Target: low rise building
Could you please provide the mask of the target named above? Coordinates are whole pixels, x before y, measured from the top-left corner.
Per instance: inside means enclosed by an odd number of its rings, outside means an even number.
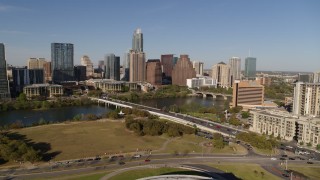
[[[93,86],[97,89],[101,89],[104,92],[122,92],[135,90],[139,90],[138,85],[139,84],[135,82],[117,81],[109,79],[91,79],[86,81],[86,85]]]
[[[302,142],[302,144],[306,145],[309,143],[314,147],[320,144],[319,138],[320,124],[320,118],[306,117],[299,117],[299,119],[297,121],[297,139],[299,143]]]
[[[190,88],[197,88],[205,86],[212,87],[217,87],[217,81],[209,77],[198,77],[200,78],[195,78],[187,79],[187,86]]]
[[[38,97],[49,97],[49,98],[62,96],[64,92],[63,90],[63,86],[62,85],[48,84],[33,84],[31,85],[25,86],[23,89],[23,91],[27,98],[30,99]]]

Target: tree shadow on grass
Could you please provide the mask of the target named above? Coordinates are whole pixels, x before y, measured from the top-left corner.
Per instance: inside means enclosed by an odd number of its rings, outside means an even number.
[[[27,145],[32,147],[37,151],[39,151],[43,161],[49,161],[54,158],[62,152],[60,151],[49,152],[52,150],[51,145],[50,143],[42,142],[31,142],[33,141],[29,139],[24,135],[20,134],[16,132],[8,132],[10,133],[6,133],[6,135],[9,139],[14,140],[19,140],[24,141]],[[0,165],[1,163],[1,158],[0,160]]]
[[[210,177],[214,177],[209,174],[215,174],[229,180],[242,180],[234,175],[235,174],[229,173],[207,173],[195,171],[180,171],[176,172],[173,172],[161,174],[164,175],[192,175],[201,176]]]

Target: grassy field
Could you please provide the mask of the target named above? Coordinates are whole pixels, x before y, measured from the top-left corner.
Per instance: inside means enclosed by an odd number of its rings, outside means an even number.
[[[152,176],[162,175],[167,174],[173,174],[171,173],[178,174],[197,175],[206,175],[204,174],[199,172],[186,170],[177,168],[173,168],[163,167],[165,168],[150,169],[134,170],[122,173],[111,178],[109,179],[112,180],[134,180],[140,178]]]
[[[59,160],[77,158],[81,158],[99,155],[117,153],[133,152],[137,150],[152,149],[158,149],[167,139],[163,137],[153,137],[149,136],[137,137],[134,133],[127,131],[122,122],[115,122],[109,121],[103,122],[93,121],[84,122],[63,124],[59,124],[40,126],[29,128],[25,128],[13,131],[26,136],[27,138],[36,143],[43,142],[49,143],[51,147],[50,153],[55,151],[62,152],[56,156],[54,160]]]
[[[300,173],[306,176],[311,179],[320,179],[320,167],[316,167],[312,165],[288,165],[288,169],[299,172]]]
[[[281,179],[273,175],[266,171],[258,165],[256,164],[246,164],[226,163],[223,163],[219,164],[208,164],[208,165],[218,169],[222,170],[226,172],[230,172],[234,174],[235,176],[244,180],[253,180],[251,179],[258,180],[268,180],[270,179],[275,180],[279,180]],[[262,177],[261,172],[265,173],[264,174]],[[256,170],[257,173],[253,172]]]

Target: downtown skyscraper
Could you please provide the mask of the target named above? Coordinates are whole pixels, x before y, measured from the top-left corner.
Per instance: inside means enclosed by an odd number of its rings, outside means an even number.
[[[120,79],[120,58],[119,56],[115,56],[115,54],[110,53],[112,54],[107,54],[105,57],[105,78],[107,79],[111,79],[119,81]]]
[[[238,57],[233,57],[229,59],[230,73],[230,84],[232,87],[235,80],[240,80],[241,78],[241,59]]]
[[[144,82],[146,79],[146,69],[145,54],[143,51],[143,35],[141,29],[140,30],[139,28],[134,31],[132,43],[132,48],[129,53],[129,81],[131,82],[135,82],[139,81],[140,82]]]
[[[0,99],[5,99],[10,98],[10,94],[9,85],[7,74],[7,64],[5,58],[5,47],[3,43],[0,43]]]
[[[51,46],[51,51],[52,71],[52,79],[53,83],[59,83],[65,81],[73,81],[74,79],[74,48],[73,44],[67,43],[52,43]]]
[[[256,75],[256,58],[252,57],[248,57],[246,58],[245,59],[245,70],[244,74],[246,79],[251,79],[251,80],[255,79]]]

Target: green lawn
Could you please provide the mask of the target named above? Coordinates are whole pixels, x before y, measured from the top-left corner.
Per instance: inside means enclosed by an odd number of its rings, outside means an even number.
[[[276,180],[281,179],[276,176],[273,175],[266,171],[258,165],[256,164],[242,164],[232,163],[234,164],[228,163],[222,163],[220,164],[208,164],[208,165],[213,167],[224,171],[230,173],[230,172],[234,174],[235,176],[244,180],[270,180],[268,179]],[[265,173],[264,174],[262,177],[261,172]],[[257,173],[254,172],[256,171]]]
[[[105,173],[100,173],[88,175],[73,177],[65,178],[68,180],[98,180],[108,174],[104,172]]]
[[[309,165],[310,164],[306,165],[288,165],[288,169],[299,172],[300,173],[306,176],[311,179],[320,179],[320,167],[318,166],[319,167],[314,167],[314,165]]]
[[[51,146],[50,152],[60,151],[61,153],[56,156],[55,160],[71,159],[76,158],[83,158],[91,156],[117,153],[134,152],[137,150],[153,149],[152,150],[160,148],[167,139],[162,136],[155,137],[147,136],[139,137],[126,129],[123,122],[108,121],[104,122],[92,121],[87,122],[71,123],[66,124],[64,123],[61,124],[47,125],[21,129],[13,131],[27,136],[27,138],[36,143],[43,142],[49,143]]]
[[[163,167],[165,168],[150,169],[134,170],[130,171],[111,177],[110,180],[134,180],[140,178],[154,176],[162,175],[167,174],[178,174],[197,175],[201,175],[205,176],[205,174],[199,172],[186,170],[177,168],[173,168]]]
[[[200,118],[209,120],[217,122],[215,121],[218,121],[218,119],[216,115],[217,114],[207,113],[203,113],[191,112],[186,113],[192,116]]]

